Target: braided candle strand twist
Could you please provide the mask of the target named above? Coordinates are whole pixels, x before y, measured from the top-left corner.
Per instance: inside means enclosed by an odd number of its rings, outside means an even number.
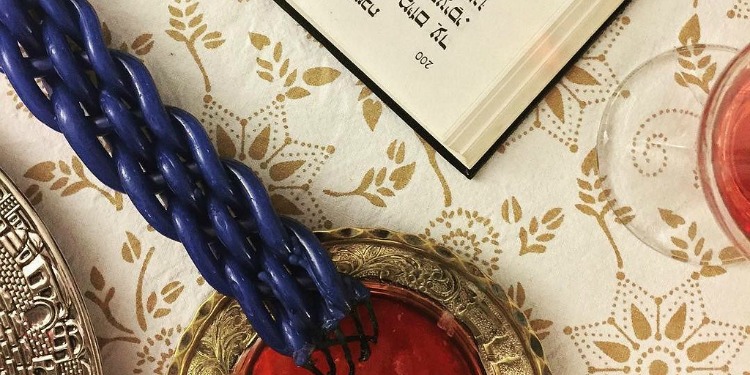
[[[98,179],[111,188],[126,193],[139,211],[156,230],[168,237],[182,242],[191,258],[208,283],[221,293],[236,298],[252,325],[267,345],[317,374],[322,374],[310,360],[315,349],[324,351],[331,373],[336,372],[328,347],[342,345],[351,374],[355,373],[348,342],[359,340],[361,344],[360,360],[366,360],[369,352],[368,342],[377,338],[377,325],[369,301],[369,293],[359,281],[338,273],[330,258],[312,232],[294,220],[276,215],[261,182],[248,167],[234,160],[221,160],[201,124],[185,110],[163,106],[152,78],[140,60],[128,54],[108,49],[103,41],[99,21],[91,5],[86,0],[0,0],[0,71],[5,73],[21,99],[32,113],[50,128],[62,133],[80,158]],[[374,333],[366,336],[357,307],[360,303],[367,306]],[[353,316],[358,333],[346,338],[338,327],[345,316]]]

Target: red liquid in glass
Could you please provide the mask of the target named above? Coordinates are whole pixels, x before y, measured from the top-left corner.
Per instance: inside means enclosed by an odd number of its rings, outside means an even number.
[[[745,69],[734,76],[728,84],[727,92],[717,104],[713,134],[713,146],[711,158],[711,167],[713,171],[717,189],[729,214],[745,236],[750,236],[750,71]]]
[[[380,326],[380,336],[378,342],[372,346],[372,356],[365,362],[356,362],[359,352],[359,343],[350,344],[356,365],[356,375],[479,375],[483,373],[473,341],[467,331],[448,315],[443,315],[437,306],[413,292],[391,286],[381,286],[379,291],[376,284],[372,301]],[[311,375],[308,371],[295,366],[291,359],[280,355],[261,344],[255,344],[240,362],[240,366],[236,369],[235,374],[250,375]],[[341,349],[333,349],[332,354],[336,361],[337,374],[347,374],[348,369]],[[314,357],[315,363],[326,373],[325,358],[317,353]],[[345,321],[342,326],[345,333],[355,332],[351,321]]]

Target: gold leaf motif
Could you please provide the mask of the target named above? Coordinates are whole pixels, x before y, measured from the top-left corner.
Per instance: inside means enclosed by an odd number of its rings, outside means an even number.
[[[549,107],[554,115],[563,123],[565,123],[565,112],[562,93],[557,87],[553,87],[544,99],[545,102]]]
[[[195,3],[187,7],[185,12],[185,16],[191,16],[196,11],[199,4],[198,2]]]
[[[277,62],[278,62],[281,60],[283,48],[281,43],[279,42],[277,42],[274,48],[273,55],[274,60]]]
[[[295,204],[285,197],[281,195],[277,194],[272,194],[270,198],[273,206],[279,215],[301,215],[305,213],[298,208]]]
[[[100,271],[95,267],[92,267],[92,269],[90,275],[90,281],[92,285],[93,285],[95,289],[101,291],[105,287],[105,283],[104,278]]]
[[[704,342],[700,343],[690,346],[687,350],[687,354],[690,361],[695,362],[701,362],[706,359],[714,353],[723,343],[723,341],[711,341],[709,342]]]
[[[395,158],[396,147],[398,142],[399,141],[396,140],[392,141],[387,149],[386,153],[389,159],[392,160]]]
[[[375,206],[380,207],[386,207],[386,204],[384,200],[378,196],[373,194],[365,193],[363,195],[369,202]]]
[[[682,28],[678,37],[680,42],[685,46],[699,43],[701,38],[701,29],[699,17],[697,14],[692,16]]]
[[[407,165],[402,166],[394,170],[388,179],[394,183],[393,187],[397,190],[401,190],[405,188],[410,182],[416,167],[416,163],[414,162]]]
[[[254,140],[251,144],[248,152],[250,157],[255,160],[259,160],[263,159],[268,151],[269,146],[270,142],[270,134],[271,130],[270,126],[266,126]]]
[[[322,86],[330,83],[337,79],[341,75],[340,71],[332,68],[326,67],[317,67],[306,70],[303,74],[303,79],[306,84],[313,86]]]
[[[601,341],[595,341],[594,344],[603,352],[609,357],[619,363],[624,363],[628,361],[631,353],[629,348],[624,345],[617,343],[613,342]]]
[[[674,245],[681,249],[688,249],[688,243],[685,241],[676,237],[671,237],[671,240]]]
[[[501,207],[501,215],[507,223],[517,223],[521,220],[522,216],[522,210],[520,205],[516,197],[512,197],[504,201]],[[510,217],[512,213],[512,218]]]
[[[394,161],[399,164],[403,163],[405,158],[405,143],[402,142],[399,146],[395,156]]]
[[[292,71],[287,77],[284,84],[284,87],[290,87],[296,80],[298,72],[296,68],[295,70]]]
[[[525,304],[526,297],[525,293],[525,289],[523,287],[520,283],[518,283],[517,288],[516,296],[515,296],[517,304],[520,306],[524,306]]]
[[[363,115],[368,126],[370,130],[374,130],[382,114],[383,109],[383,105],[381,102],[373,100],[368,98],[362,103]]]
[[[278,163],[273,165],[269,168],[269,172],[271,177],[274,181],[281,181],[291,176],[301,167],[305,164],[305,160],[295,160],[293,161],[287,161]]]
[[[29,199],[31,204],[35,205],[39,204],[42,200],[43,196],[40,190],[40,186],[36,184],[33,184],[27,188],[24,193],[25,196]]]
[[[663,221],[671,227],[676,229],[680,226],[685,224],[687,222],[682,217],[674,213],[673,211],[665,209],[659,209],[660,215]]]
[[[678,63],[684,68],[690,70],[695,70],[697,66],[688,60],[682,58],[678,58]]]
[[[580,188],[587,191],[591,191],[593,190],[593,186],[588,182],[581,179],[577,179],[577,182]]]
[[[273,82],[274,80],[274,79],[273,75],[268,72],[264,71],[258,71],[257,73],[259,77],[269,82]]]
[[[631,320],[633,325],[633,329],[637,338],[641,340],[645,340],[651,337],[652,331],[651,325],[645,315],[641,311],[635,304],[631,304]]]
[[[167,35],[171,37],[174,40],[178,42],[187,42],[187,38],[181,33],[175,30],[166,30]]]
[[[360,101],[373,94],[373,93],[370,89],[365,86],[365,87],[362,88],[359,95],[358,100],[360,100]]]
[[[56,168],[55,162],[49,161],[45,161],[37,164],[28,169],[24,176],[25,177],[30,178],[37,181],[45,182],[49,182],[55,177],[53,172]]]
[[[737,262],[745,260],[742,255],[738,249],[734,247],[726,247],[720,251],[719,258],[724,264],[727,264]]]
[[[371,169],[367,171],[362,180],[360,186],[365,186],[369,187],[372,183],[374,181],[375,175],[375,170],[376,169],[372,168]]]
[[[592,196],[584,193],[583,192],[579,192],[579,198],[584,202],[590,204],[594,204],[596,203],[596,199]]]
[[[307,96],[311,94],[310,93],[309,91],[303,88],[299,87],[292,87],[286,92],[286,96],[290,98],[291,99],[299,99]]]
[[[62,177],[54,182],[51,186],[51,190],[57,190],[63,187],[67,184],[68,180],[68,177]]]
[[[675,81],[681,86],[686,87],[688,87],[688,84],[681,73],[675,73],[674,76]]]
[[[385,187],[381,187],[377,189],[377,192],[383,196],[390,197],[396,196],[395,195],[395,193],[390,189]]]
[[[205,41],[217,39],[221,38],[222,35],[221,32],[215,31],[208,33],[201,38],[201,40]]]
[[[61,196],[64,197],[74,194],[87,187],[89,185],[84,181],[78,181],[68,186],[62,191]]]
[[[544,233],[546,234],[542,234],[536,237],[536,241],[541,242],[548,242],[554,239],[555,237],[555,235],[551,233]]]
[[[671,257],[676,260],[683,262],[688,262],[689,260],[689,256],[687,252],[675,250],[674,249],[671,253]]]
[[[720,266],[716,266],[706,265],[701,268],[700,274],[705,277],[713,277],[722,275],[726,273],[726,269]]]
[[[130,246],[135,257],[135,259],[139,259],[141,255],[141,243],[139,239],[132,233],[130,232],[126,232],[127,239]]]
[[[384,168],[381,168],[377,175],[375,179],[375,182],[376,186],[381,186],[385,180],[385,178],[387,174],[387,168],[383,167]]]
[[[282,77],[286,75],[288,71],[290,61],[291,60],[287,59],[282,64],[280,69],[279,72],[279,77]]]
[[[137,51],[139,55],[143,55],[148,53],[151,49],[154,44],[153,39],[152,41],[153,34],[146,33],[139,36],[134,40],[131,46],[133,50]]]
[[[158,308],[154,313],[154,318],[161,318],[168,315],[171,311],[171,309],[165,308]]]
[[[250,36],[251,43],[258,51],[262,50],[267,46],[271,44],[270,39],[265,35],[257,33],[252,33],[251,31]]]
[[[147,299],[146,308],[147,312],[150,313],[154,311],[157,301],[157,296],[155,292],[151,292],[148,297]]]
[[[550,332],[543,332],[552,326],[553,322],[548,320],[536,319],[532,319],[529,323],[534,331],[535,331],[539,339],[542,340],[549,336]]]
[[[705,238],[701,238],[696,244],[694,249],[694,253],[696,256],[700,254],[703,250],[705,243]]]
[[[191,43],[195,41],[195,40],[206,32],[208,27],[206,24],[202,24],[204,25],[199,26],[193,33],[189,39]]]
[[[273,70],[273,66],[272,63],[259,57],[257,59],[256,57],[256,62],[263,68],[269,70]]]
[[[590,177],[592,173],[598,175],[599,173],[598,156],[595,148],[591,150],[584,159],[581,167],[583,174]]]
[[[127,243],[123,243],[122,247],[121,252],[122,259],[129,263],[134,263],[134,258],[132,253],[132,249],[130,247]]]
[[[169,24],[177,30],[181,30],[180,31],[186,30],[186,25],[182,22],[176,19],[170,19]]]
[[[184,16],[183,12],[179,9],[173,6],[169,5],[168,8],[170,14],[175,17],[182,17]]]
[[[69,175],[71,174],[71,170],[67,163],[63,162],[65,161],[60,160],[58,163],[58,166],[61,172],[67,175]]]
[[[199,15],[191,19],[188,24],[189,27],[195,27],[202,23],[204,14],[199,14]]]
[[[688,232],[688,235],[690,239],[690,240],[694,240],[697,234],[697,224],[698,223],[694,222],[690,225]]]
[[[559,217],[562,212],[562,208],[555,208],[550,210],[544,215],[542,219],[542,223],[546,225],[550,223],[557,218]]]
[[[225,40],[223,39],[219,39],[221,40],[213,40],[205,42],[204,45],[207,49],[214,49],[218,48],[225,43]]]
[[[589,206],[581,204],[576,204],[575,206],[578,210],[587,215],[596,217],[599,216],[599,213]]]
[[[686,322],[687,306],[684,302],[680,307],[674,314],[670,319],[666,326],[665,332],[665,336],[670,339],[676,341],[680,339],[684,333],[685,324]]]
[[[173,281],[162,287],[161,294],[165,302],[170,304],[175,302],[183,291],[184,287],[181,282],[177,281]]]
[[[589,85],[589,86],[602,84],[595,78],[591,74],[575,65],[573,65],[565,76],[568,80],[574,83],[582,85]]]
[[[216,139],[218,152],[221,157],[226,158],[234,158],[237,153],[237,149],[229,134],[225,131],[223,127],[217,126],[216,129]]]
[[[529,229],[529,233],[533,235],[538,231],[538,222],[536,217],[534,217],[530,222]]]

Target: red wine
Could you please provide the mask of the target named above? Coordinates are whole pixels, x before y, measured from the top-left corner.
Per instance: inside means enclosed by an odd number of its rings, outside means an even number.
[[[380,336],[378,342],[374,344],[370,359],[356,364],[356,375],[382,375],[386,374],[399,375],[479,375],[484,373],[473,340],[466,329],[432,302],[414,292],[390,285],[368,283],[368,287],[373,291],[372,301],[380,326]],[[281,355],[259,343],[249,349],[234,374],[271,375],[310,375],[308,371],[296,367],[291,359]],[[331,350],[338,369],[337,374],[346,374],[348,369],[341,348]],[[345,332],[353,332],[352,321],[344,321],[342,327]],[[314,361],[325,368],[325,358],[321,355],[314,355]],[[359,344],[355,342],[351,344],[352,354],[356,357],[359,353]]]
[[[717,218],[739,246],[747,253],[748,249],[744,245],[750,236],[750,51],[744,50],[725,72],[712,93],[704,115],[699,154],[703,182],[708,199]]]

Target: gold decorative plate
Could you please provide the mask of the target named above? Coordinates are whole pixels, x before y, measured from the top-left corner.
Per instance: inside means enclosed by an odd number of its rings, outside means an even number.
[[[317,232],[318,236],[329,251],[340,271],[368,281],[398,286],[418,293],[440,306],[465,328],[471,337],[485,374],[490,375],[549,375],[550,371],[545,360],[540,341],[533,332],[523,314],[507,297],[502,288],[495,284],[476,267],[461,260],[445,247],[431,245],[417,236],[401,234],[385,230],[354,229],[349,228],[326,232]],[[246,349],[255,345],[258,338],[246,320],[238,304],[230,298],[214,293],[200,308],[181,340],[169,370],[168,375],[205,375],[238,373],[236,367]]]
[[[3,358],[0,364],[0,374],[36,374],[102,375],[98,348],[90,321],[82,299],[62,255],[45,227],[28,202],[10,180],[0,169],[0,354]]]

